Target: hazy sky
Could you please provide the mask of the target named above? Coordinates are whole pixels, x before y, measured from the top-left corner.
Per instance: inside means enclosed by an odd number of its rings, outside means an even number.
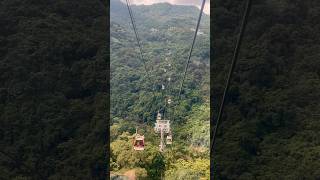
[[[131,0],[131,3],[134,4],[141,5],[139,4],[150,5],[156,3],[166,2],[171,4],[184,5],[193,5],[198,7],[199,9],[203,0]],[[204,13],[209,14],[210,14],[210,0],[206,0],[206,3],[204,9]]]

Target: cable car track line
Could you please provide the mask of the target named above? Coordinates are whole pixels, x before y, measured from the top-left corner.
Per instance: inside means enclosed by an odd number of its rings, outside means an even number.
[[[151,76],[147,68],[145,60],[143,53],[143,50],[142,45],[140,41],[141,41],[136,27],[135,21],[131,7],[130,0],[126,0],[126,4],[128,9],[129,14],[132,25],[136,39],[138,47],[139,47],[139,51],[141,58],[141,60],[143,64],[145,70],[149,81],[152,82],[151,79]],[[154,88],[154,84],[152,83],[152,92],[155,97]]]
[[[193,50],[197,35],[201,20],[201,18],[202,16],[205,3],[206,0],[203,0],[202,3],[198,19],[195,32],[194,35],[191,47],[189,53],[185,68],[179,90],[177,101],[178,102],[181,98],[181,94],[183,86],[189,65],[191,57]],[[175,115],[175,110],[178,103],[176,103],[175,108],[174,106],[173,111],[172,113],[174,117]]]
[[[211,146],[210,151],[211,155],[213,154],[215,141],[216,139],[216,135],[223,112],[225,104],[225,100],[227,92],[229,88],[230,83],[232,76],[238,57],[240,48],[244,33],[251,7],[251,0],[247,0],[246,7],[239,33],[236,46],[234,50],[233,59],[232,57],[232,62],[228,76],[224,91],[220,107],[219,111],[218,116],[214,130],[211,142]]]
[[[145,58],[144,58],[142,46],[140,38],[137,29],[131,6],[130,0],[126,0],[126,4],[128,9],[129,14],[132,25],[136,39],[138,47],[139,47],[139,51],[143,65],[147,75],[148,79],[152,84],[152,91],[153,95],[157,100],[157,96],[155,96],[154,87],[155,87],[155,83],[156,81],[151,82],[151,76],[147,68]],[[188,57],[183,74],[183,77],[180,85],[178,97],[177,101],[178,103],[181,98],[181,94],[184,83],[187,73],[192,54],[194,46],[198,32],[205,3],[206,0],[203,0],[202,3],[199,15],[197,22],[196,28],[192,41]],[[165,102],[164,106],[163,111],[165,111],[167,104],[167,98],[165,98]],[[162,89],[166,91],[165,94],[167,94],[169,90],[170,89],[166,90],[164,86],[162,84]],[[161,129],[161,139],[163,139],[163,133]],[[173,115],[174,117],[175,108],[174,106],[173,111]],[[169,85],[167,87],[169,88],[170,81],[165,85]],[[163,95],[164,91],[163,93],[162,91],[162,97],[167,97]],[[151,67],[152,72],[153,71],[153,67]],[[172,141],[172,135],[171,137],[170,135],[171,139]],[[170,77],[171,79],[171,74]]]
[[[190,49],[188,58],[185,68],[183,75],[183,77],[180,87],[178,97],[179,100],[180,98],[184,82],[186,76],[190,61],[194,46],[198,31],[201,19],[202,16],[205,3],[206,0],[203,0],[202,3],[200,12],[199,17],[197,22],[196,31],[195,31],[191,47]]]

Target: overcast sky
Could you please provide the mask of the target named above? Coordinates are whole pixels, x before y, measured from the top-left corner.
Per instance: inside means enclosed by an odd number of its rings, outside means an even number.
[[[131,0],[132,5],[133,4],[142,5],[140,4],[149,5],[156,3],[167,2],[171,4],[184,5],[193,5],[198,7],[199,9],[203,0]],[[206,0],[206,3],[204,9],[204,13],[209,14],[210,14],[210,0]]]

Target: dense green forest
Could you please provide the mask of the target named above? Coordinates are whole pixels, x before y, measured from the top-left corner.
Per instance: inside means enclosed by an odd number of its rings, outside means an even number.
[[[253,3],[238,62],[230,88],[223,120],[219,130],[215,151],[213,155],[215,160],[214,169],[216,179],[320,179],[320,122],[320,90],[320,27],[319,23],[320,17],[320,1],[312,0],[299,1],[295,0],[258,0]],[[213,100],[212,99],[213,114],[217,113],[228,71],[239,28],[245,5],[245,0],[216,0],[211,4],[212,12],[211,16],[213,40],[212,45],[212,58],[211,68]]]
[[[92,0],[79,0],[75,1],[55,0],[38,1],[34,0],[0,0],[0,132],[0,179],[9,180],[41,180],[48,179],[52,180],[71,179],[105,179],[106,155],[107,119],[106,106],[108,101],[106,77],[107,73],[108,47],[106,34],[107,30],[107,14],[106,1]]]
[[[183,90],[182,96],[179,101],[177,96],[189,50],[200,11],[196,7],[171,5],[166,3],[155,4],[150,6],[131,6],[142,42],[147,67],[151,75],[151,82],[147,77],[140,56],[126,5],[117,0],[112,0],[110,8],[110,23],[111,91],[111,122],[110,133],[111,141],[110,164],[111,172],[113,179],[117,175],[127,175],[134,171],[137,179],[209,179],[210,173],[209,144],[210,135],[209,74],[209,54],[210,46],[209,42],[210,24],[209,16],[204,14],[200,27],[192,58]],[[173,145],[167,145],[163,153],[159,152],[160,135],[155,133],[153,128],[158,110],[172,121]],[[136,127],[138,127],[138,133],[145,135],[145,151],[134,151],[132,143]],[[171,97],[174,102],[164,110],[164,104],[167,96]],[[167,80],[170,76],[172,80],[170,85]],[[165,90],[160,89],[162,85],[166,86]]]
[[[182,70],[191,41],[199,9],[192,7],[159,4],[151,6],[133,6],[138,28],[141,35],[148,67],[152,70],[153,83],[157,84],[155,98],[151,93],[152,83],[147,80],[139,56],[126,7],[118,1],[111,0],[111,59],[111,122],[107,123],[108,85],[106,78],[109,57],[107,39],[107,15],[106,0],[79,0],[75,1],[59,0],[0,0],[0,179],[9,180],[36,179],[106,179],[105,164],[109,165],[113,174],[122,174],[133,169],[140,179],[159,179],[162,174],[167,179],[208,179],[209,173],[208,131],[209,103],[209,20],[212,25],[211,60],[210,67],[212,96],[211,108],[215,117],[220,102],[244,8],[245,0],[216,0],[211,3],[212,12],[211,17],[203,16],[200,30],[204,33],[198,36],[187,79],[181,101],[175,101]],[[320,111],[320,34],[320,0],[255,0],[253,4],[239,58],[228,96],[224,117],[219,130],[214,155],[214,171],[216,179],[320,179],[320,173]],[[160,88],[170,71],[173,81],[171,85],[173,101],[172,107],[176,108],[173,125],[173,143],[162,155],[158,151],[159,135],[154,133],[153,126],[157,112],[163,103],[164,95]],[[136,126],[143,123],[138,130],[146,136],[146,150],[142,153],[132,151],[132,138]],[[110,159],[106,159],[108,128],[110,124]],[[167,73],[162,72],[167,57],[173,66]],[[168,107],[166,113],[173,115],[173,109]]]

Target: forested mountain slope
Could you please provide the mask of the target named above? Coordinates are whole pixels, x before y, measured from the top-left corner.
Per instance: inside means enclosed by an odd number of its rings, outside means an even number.
[[[156,84],[156,91],[159,92],[161,85],[166,83],[166,78],[171,74],[173,83],[170,88],[174,93],[178,90],[186,60],[194,32],[193,31],[196,25],[196,19],[200,10],[194,7],[185,7],[184,13],[180,13],[181,7],[168,4],[158,4],[150,6],[133,6],[133,10],[138,29],[142,42],[147,66],[153,77],[154,82],[151,82],[147,79],[143,64],[140,58],[133,31],[131,27],[128,13],[123,15],[126,5],[117,0],[112,0],[111,5],[111,80],[112,103],[111,112],[117,116],[121,115],[123,117],[130,112],[130,106],[135,105],[130,102],[141,93],[151,93],[151,89],[152,83]],[[209,16],[204,16],[200,29],[203,34],[199,35],[196,43],[192,60],[189,71],[186,88],[198,89],[204,86],[203,95],[208,95],[209,77]],[[166,65],[171,62],[172,66],[166,74],[163,70]],[[179,13],[181,21],[173,14]],[[157,110],[155,109],[152,116],[156,115]],[[192,19],[190,13],[194,11]],[[164,14],[158,18],[157,14]],[[167,24],[171,21],[174,25]],[[206,83],[206,88],[204,85],[204,80]],[[120,11],[120,7],[124,10]],[[189,24],[185,24],[186,20]],[[123,102],[129,103],[125,105]],[[120,17],[124,19],[119,20]],[[129,101],[122,101],[125,99]]]
[[[320,2],[315,0],[299,1],[280,0],[280,1],[268,0],[264,1],[253,1],[253,5],[240,54],[239,60],[236,68],[226,105],[224,118],[219,130],[215,156],[216,178],[221,179],[320,179],[320,165],[319,161],[320,153],[320,115],[320,53],[320,27],[319,22]],[[213,107],[215,112],[218,108],[231,59],[245,4],[245,0],[216,0],[212,6],[212,31],[214,35],[212,48],[214,52],[211,71],[213,78],[212,86],[214,94]]]
[[[106,69],[107,53],[106,31],[107,13],[104,1],[94,0],[79,0],[75,1],[55,0],[44,1],[14,0],[1,0],[0,5],[0,132],[0,179],[92,179],[105,179],[105,143],[107,134],[106,127],[106,110],[107,98]]]
[[[147,67],[151,75],[151,82],[147,77],[139,53],[126,5],[117,0],[111,0],[111,7],[111,111],[112,121],[110,133],[111,139],[111,156],[110,163],[112,174],[125,174],[134,170],[140,179],[159,179],[164,176],[168,179],[184,179],[188,177],[209,179],[209,157],[208,153],[209,139],[209,114],[210,110],[208,101],[209,97],[209,16],[204,14],[201,24],[180,102],[177,96],[189,50],[191,45],[196,23],[200,10],[191,6],[179,6],[162,3],[149,6],[131,6],[142,42]],[[159,135],[154,132],[153,128],[157,113],[160,109],[172,123],[173,145],[168,145],[164,153],[159,153]],[[133,151],[132,140],[136,126],[140,134],[145,134],[146,147],[143,152]],[[170,95],[173,102],[167,109],[163,109],[165,100]],[[167,83],[171,76],[171,84]],[[166,90],[161,89],[163,84]]]

